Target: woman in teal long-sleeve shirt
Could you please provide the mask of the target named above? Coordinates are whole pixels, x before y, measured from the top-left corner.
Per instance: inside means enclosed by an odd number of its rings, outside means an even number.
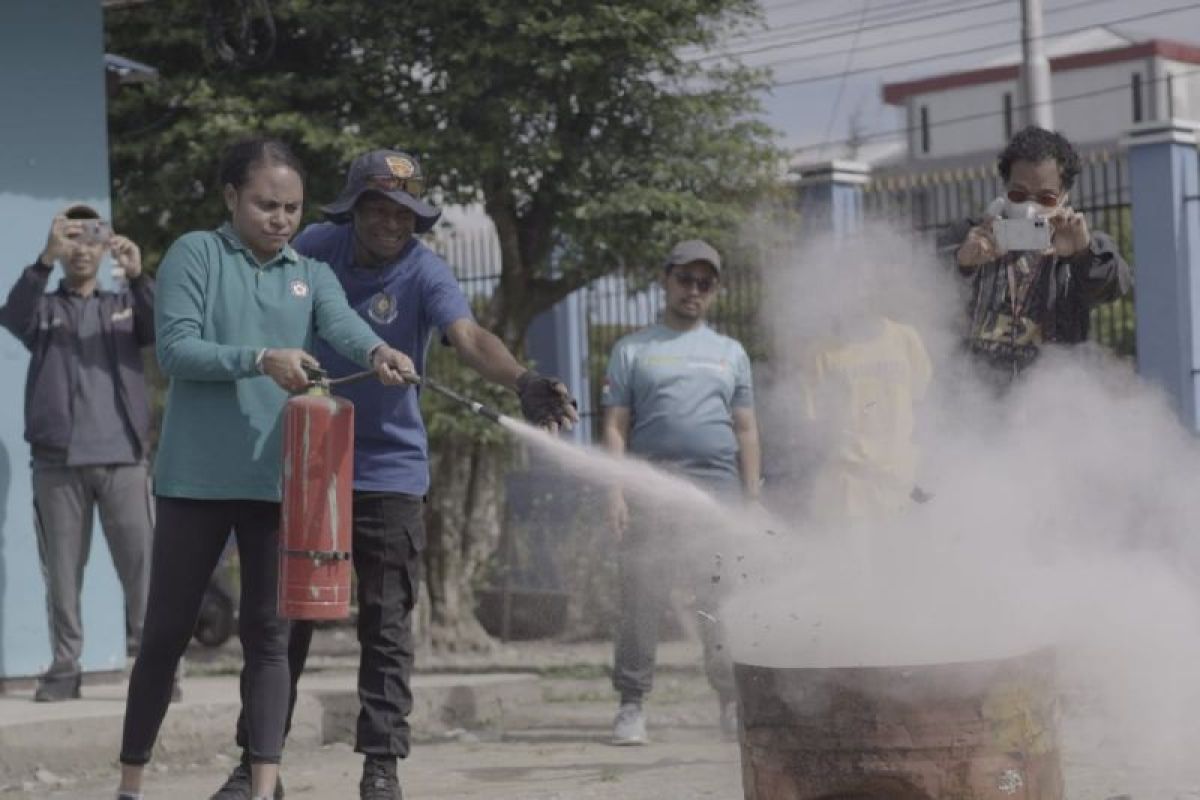
[[[156,318],[158,360],[171,380],[155,470],[157,515],[149,601],[141,646],[130,680],[121,753],[122,772],[118,798],[141,799],[142,774],[167,709],[174,673],[192,632],[204,592],[231,529],[236,536],[242,572],[239,632],[245,657],[244,686],[254,798],[269,797],[275,790],[288,702],[287,623],[276,614],[281,452],[281,415],[288,393],[307,386],[305,368],[318,366],[308,351],[317,334],[348,358],[373,369],[385,383],[400,384],[415,371],[409,357],[387,346],[349,305],[328,265],[299,255],[287,243],[298,227],[303,205],[303,170],[297,158],[279,141],[256,139],[237,143],[228,150],[220,173],[230,220],[215,231],[187,233],[172,245],[159,267]]]

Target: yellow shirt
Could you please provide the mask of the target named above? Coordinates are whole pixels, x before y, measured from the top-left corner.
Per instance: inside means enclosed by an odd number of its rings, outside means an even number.
[[[918,451],[913,441],[914,421],[913,406],[927,391],[932,370],[927,351],[914,328],[884,319],[877,333],[856,341],[829,339],[816,343],[806,357],[803,402],[804,415],[817,430],[824,456],[813,483],[812,510],[819,519],[863,519],[893,513],[905,507],[915,483]]]

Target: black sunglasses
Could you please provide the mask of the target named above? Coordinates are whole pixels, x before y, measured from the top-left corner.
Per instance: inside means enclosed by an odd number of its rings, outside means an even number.
[[[420,177],[399,178],[393,175],[372,175],[367,178],[366,182],[368,187],[383,191],[404,191],[416,198],[420,198],[424,192],[425,184],[424,179]]]
[[[685,274],[673,273],[675,279],[682,288],[689,290],[693,288],[697,289],[701,294],[707,294],[715,288],[716,284],[716,280],[712,278],[694,276]]]
[[[1018,189],[1010,189],[1007,193],[1008,199],[1015,203],[1021,203],[1025,202],[1031,198],[1035,199],[1040,205],[1047,207],[1057,206],[1061,195],[1052,191],[1044,191],[1036,193],[1031,193],[1027,191]]]

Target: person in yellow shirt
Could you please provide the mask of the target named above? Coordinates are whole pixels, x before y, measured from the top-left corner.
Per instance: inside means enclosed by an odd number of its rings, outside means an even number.
[[[918,449],[914,442],[914,405],[922,399],[931,381],[932,367],[925,347],[916,329],[880,315],[834,326],[832,334],[818,339],[805,349],[802,364],[801,410],[816,449],[806,506],[816,523],[845,523],[864,522],[891,516],[924,495],[916,487]]]

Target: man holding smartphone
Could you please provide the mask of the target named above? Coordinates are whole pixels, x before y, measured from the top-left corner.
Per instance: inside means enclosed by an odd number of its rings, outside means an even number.
[[[147,457],[151,422],[140,349],[154,341],[154,282],[143,274],[140,250],[131,240],[115,234],[91,207],[76,205],[53,218],[44,250],[16,281],[0,311],[0,322],[31,351],[25,394],[25,438],[31,445],[36,531],[46,588],[53,662],[36,688],[35,701],[50,702],[80,698],[82,635],[80,597],[83,574],[90,548],[94,512],[97,508],[124,593],[129,648],[135,647],[140,638],[147,597],[152,527]],[[108,291],[98,287],[98,271],[105,254],[111,255],[123,279],[120,290]],[[45,291],[56,262],[64,275],[55,291]]]
[[[1030,125],[1015,135],[998,157],[998,171],[1005,184],[1005,195],[992,204],[984,218],[954,225],[939,242],[940,251],[953,256],[958,272],[972,282],[967,346],[989,369],[985,372],[1004,386],[1035,360],[1043,343],[1073,344],[1087,340],[1090,309],[1129,292],[1132,274],[1109,235],[1090,229],[1085,218],[1069,206],[1069,193],[1080,170],[1080,159],[1069,141],[1060,134]]]

